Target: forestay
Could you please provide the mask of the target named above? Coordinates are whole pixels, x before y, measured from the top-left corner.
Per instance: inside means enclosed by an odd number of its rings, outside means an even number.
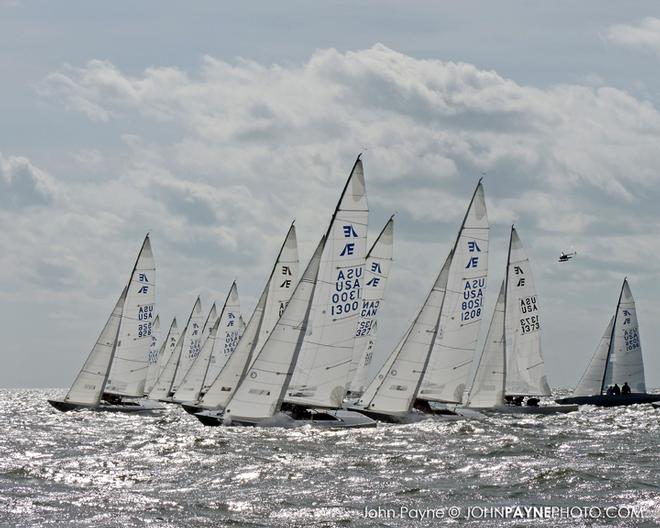
[[[489,227],[483,187],[479,181],[472,197],[454,246],[453,257],[447,284],[447,291],[442,307],[438,331],[418,396],[419,399],[426,400],[457,403],[461,402],[474,357],[482,319],[488,268]]]
[[[152,325],[155,315],[154,311],[155,291],[155,263],[151,247],[149,234],[144,240],[129,281],[116,350],[105,390],[106,393],[131,397],[141,397],[144,393],[147,372],[149,348],[151,344]]]
[[[263,346],[258,353],[246,376],[242,380],[227,405],[225,413],[225,423],[230,423],[233,418],[242,418],[257,420],[273,416],[279,409],[299,355],[308,325],[313,296],[318,277],[321,257],[325,240],[324,236],[318,246],[281,316]]]
[[[287,306],[298,276],[299,262],[295,226],[291,225],[270,274],[269,278],[237,347],[200,401],[200,406],[210,409],[224,408],[263,344],[270,334],[275,324]]]
[[[434,284],[411,327],[399,346],[393,353],[394,357],[386,375],[380,380],[378,375],[365,391],[357,404],[368,410],[388,414],[399,415],[408,413],[411,409],[429,360],[431,349],[437,332],[441,310],[445,296],[450,267],[452,262],[452,252],[447,258]]]
[[[505,284],[503,280],[500,290],[478,364],[475,371],[474,379],[465,403],[468,407],[489,408],[504,404],[505,374],[504,326],[505,302]]]
[[[353,354],[349,374],[348,392],[361,394],[365,390],[368,380],[368,374],[374,350],[377,330],[377,314],[383,303],[390,270],[392,265],[393,249],[393,231],[394,221],[392,216],[386,224],[374,243],[367,255],[364,274],[362,305],[355,335]]]
[[[505,348],[507,361],[506,370],[506,395],[549,396],[551,392],[546,379],[541,347],[540,305],[529,260],[515,228],[512,226],[507,265],[507,272],[505,326]]]
[[[325,248],[320,265],[318,282],[312,303],[309,326],[286,400],[299,405],[339,408],[345,395],[356,329],[361,306],[368,217],[368,206],[362,162],[358,157],[343,191],[327,232]]]
[[[94,346],[64,399],[65,402],[75,403],[87,405],[95,405],[99,404],[106,382],[116,348],[122,312],[126,297],[127,289],[125,288],[119,298],[110,316],[104,326]]]

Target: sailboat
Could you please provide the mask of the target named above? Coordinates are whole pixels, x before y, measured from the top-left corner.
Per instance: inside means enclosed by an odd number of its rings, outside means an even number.
[[[562,404],[588,404],[602,406],[619,406],[660,401],[660,394],[650,394],[646,392],[645,378],[639,328],[634,299],[626,277],[623,282],[614,316],[610,320],[590,362],[571,397],[557,399],[556,402]],[[615,383],[621,385],[626,382],[630,385],[631,394],[607,394],[607,388]]]
[[[181,362],[182,355],[197,355],[201,340],[203,315],[201,301],[198,295],[196,300],[183,330],[177,340],[175,346],[164,365],[152,389],[148,394],[149,399],[168,403],[172,402],[171,398],[175,391],[173,389],[175,378]],[[212,315],[213,309],[208,314]]]
[[[356,326],[361,304],[362,281],[366,250],[366,236],[368,211],[362,162],[358,156],[339,200],[326,234],[322,239],[275,328],[262,347],[247,374],[226,406],[223,424],[259,425],[278,424],[295,425],[314,424],[324,427],[359,427],[374,426],[375,422],[360,414],[340,408],[346,392]]]
[[[480,322],[486,283],[489,228],[482,183],[478,182],[454,244],[417,316],[376,377],[367,388],[357,404],[348,408],[379,420],[391,422],[408,422],[426,418],[425,413],[436,413],[428,401],[451,401],[462,390],[471,364]],[[438,413],[455,414],[445,408]]]
[[[145,391],[144,395],[148,396],[165,365],[176,345],[179,335],[176,318],[174,317],[165,338],[157,348],[155,358],[151,356],[152,352],[150,349],[150,360],[145,387]]]
[[[209,376],[215,377],[220,370],[216,370],[218,364],[222,368],[234,350],[242,332],[241,324],[240,305],[237,287],[234,280],[221,311],[221,315],[217,318],[209,316],[209,324],[215,319],[215,323],[210,329],[199,354],[194,360],[172,397],[173,401],[179,403],[186,401],[196,401],[211,383],[206,381]],[[222,327],[222,332],[218,338],[218,329]]]
[[[122,412],[155,411],[159,407],[143,400],[146,377],[154,323],[155,277],[155,264],[148,234],[144,240],[131,274],[129,282],[123,291],[85,363],[63,400],[48,400],[50,404],[59,410],[87,409]]]
[[[539,397],[551,396],[551,392],[545,376],[544,362],[541,351],[541,323],[540,306],[529,260],[516,230],[512,225],[507,261],[506,276],[501,287],[470,391],[467,395],[465,407],[483,412],[545,414],[576,411],[578,406],[566,407],[551,405],[539,405]],[[527,405],[522,405],[523,398],[528,396]]]
[[[385,292],[392,263],[393,251],[394,216],[392,216],[385,225],[373,244],[366,257],[363,286],[362,306],[355,335],[353,354],[349,371],[349,382],[347,386],[347,398],[357,398],[362,395],[367,385],[369,368],[373,357],[377,330],[377,315],[384,302]]]
[[[236,348],[204,394],[198,400],[182,403],[184,409],[195,416],[206,425],[220,425],[224,409],[239,383],[245,376],[257,353],[272,331],[274,326],[288,304],[298,276],[299,262],[295,227],[292,222],[277,256],[266,284]]]

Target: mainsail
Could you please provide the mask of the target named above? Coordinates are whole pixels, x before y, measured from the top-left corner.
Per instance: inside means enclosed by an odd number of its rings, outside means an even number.
[[[220,316],[221,322],[216,344],[212,351],[204,377],[200,392],[206,392],[235,350],[245,328],[241,313],[240,302],[236,283],[234,282],[231,288]]]
[[[414,400],[427,366],[434,340],[437,333],[441,310],[445,296],[449,271],[452,261],[452,253],[450,252],[434,284],[411,327],[385,364],[390,365],[384,377],[381,372],[366,389],[358,404],[368,410],[390,414],[407,414],[412,408]]]
[[[544,362],[541,351],[540,317],[539,302],[529,260],[515,228],[512,226],[508,255],[506,275],[505,320],[505,346],[507,362],[506,369],[506,395],[549,396],[551,392],[545,376]]]
[[[171,390],[172,393],[176,392],[184,377],[201,351],[204,340],[207,339],[211,329],[214,325],[217,318],[217,310],[214,302],[203,324],[202,325],[203,316],[201,311],[192,318],[183,337],[182,349],[179,355]]]
[[[153,400],[162,400],[170,398],[174,379],[181,355],[185,346],[188,350],[191,339],[188,336],[196,326],[199,334],[199,326],[203,316],[200,298],[198,296],[186,324],[176,343],[176,345],[152,389],[149,393],[149,398]]]
[[[325,248],[320,263],[318,284],[315,290],[307,332],[286,398],[287,402],[304,406],[339,408],[345,395],[357,323],[360,312],[366,251],[366,237],[368,218],[368,206],[362,162],[358,156],[347,181],[327,231]]]
[[[159,315],[156,316],[152,325],[152,330],[151,341],[148,354],[148,365],[144,391],[144,393],[148,393],[154,382],[157,370],[157,365],[159,352],[160,322]]]
[[[483,347],[482,353],[476,368],[474,379],[466,400],[466,406],[471,407],[487,408],[504,404],[505,374],[504,320],[505,316],[505,282],[503,281],[499,293],[489,328]]]
[[[145,388],[145,396],[149,394],[153,388],[156,381],[160,375],[175,348],[179,335],[176,319],[174,316],[168,332],[165,338],[160,344],[157,351],[155,365],[149,369]]]
[[[228,343],[233,334],[239,331],[238,324],[240,306],[236,283],[233,282],[222,309],[220,317],[212,317],[217,314],[210,314],[207,320],[207,325],[213,320],[213,325],[203,331],[203,343],[200,353],[193,361],[191,366],[173,395],[173,400],[177,402],[196,401],[203,389],[205,380],[213,361],[218,362],[217,356],[225,355],[218,350],[221,344],[218,340],[219,327],[223,329],[221,340],[226,352]]]
[[[106,383],[109,370],[115,353],[123,308],[125,303],[127,288],[124,288],[110,316],[104,326],[98,339],[64,399],[65,402],[89,405],[98,405]]]
[[[366,388],[369,368],[373,355],[377,330],[377,314],[383,303],[393,256],[393,231],[394,221],[392,216],[377,238],[367,255],[363,283],[362,307],[356,330],[352,359],[349,371],[349,382],[347,386],[347,391],[352,393],[361,394]]]
[[[487,214],[483,187],[480,181],[475,190],[456,239],[441,312],[439,327],[425,374],[417,397],[422,400],[461,403],[474,356],[481,325],[488,267],[489,224]]]
[[[105,389],[106,393],[123,396],[134,397],[143,397],[147,373],[149,349],[151,344],[152,326],[155,315],[154,311],[155,291],[155,263],[148,234],[144,240],[129,281],[127,294],[121,320],[118,341],[112,365]]]
[[[587,396],[600,395],[604,384],[606,370],[611,341],[614,322],[614,315],[610,320],[604,332],[585,372],[573,392],[573,396]]]
[[[173,402],[195,401],[198,398],[201,391],[205,373],[209,363],[208,361],[212,354],[216,343],[217,335],[221,320],[220,318],[216,318],[215,324],[209,330],[197,360],[202,361],[195,361],[184,378],[181,384],[172,397]]]
[[[286,236],[271,272],[267,283],[259,299],[252,315],[235,350],[200,401],[200,406],[210,409],[215,408],[224,408],[261,347],[272,331],[273,327],[288,304],[298,276],[299,262],[295,227],[292,223]]]
[[[627,279],[624,279],[616,312],[603,389],[605,389],[605,385],[615,383],[621,385],[627,381],[633,392],[646,393],[644,370],[638,323],[635,304]]]
[[[227,405],[225,413],[225,420],[228,424],[233,418],[247,418],[257,420],[273,416],[279,410],[287,387],[289,383],[307,331],[313,297],[318,278],[320,262],[325,243],[325,237],[323,237],[295,289],[290,300],[269,336],[253,362],[247,374],[239,384]]]

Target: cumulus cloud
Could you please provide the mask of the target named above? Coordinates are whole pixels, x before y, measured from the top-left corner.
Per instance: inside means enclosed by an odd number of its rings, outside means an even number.
[[[55,183],[52,177],[46,172],[33,165],[27,158],[20,156],[4,156],[0,151],[0,208],[19,209],[27,207],[44,205],[51,202],[55,193]]]
[[[654,53],[660,55],[660,19],[653,17],[646,17],[637,24],[624,24],[614,25],[609,28],[606,33],[606,37],[612,42],[630,48]]]
[[[149,67],[139,74],[127,74],[108,61],[93,60],[82,66],[67,66],[44,77],[37,90],[45,98],[88,117],[98,127],[114,121],[126,132],[116,178],[67,185],[54,217],[33,217],[45,227],[31,239],[48,245],[50,256],[36,269],[56,277],[53,288],[66,286],[75,277],[83,277],[93,293],[112,299],[118,261],[129,264],[143,234],[151,230],[160,270],[161,306],[170,313],[185,311],[199,289],[215,299],[236,277],[250,306],[289,223],[295,216],[304,258],[309,255],[330,216],[339,191],[357,152],[366,149],[364,159],[372,216],[370,232],[375,234],[392,211],[397,210],[397,259],[380,355],[384,355],[417,307],[446,254],[477,178],[484,175],[494,241],[491,266],[501,276],[508,225],[515,221],[538,266],[539,286],[550,302],[564,303],[557,281],[561,281],[568,297],[579,295],[621,272],[658,273],[649,262],[648,231],[659,232],[656,214],[660,127],[660,115],[654,105],[608,86],[557,85],[542,89],[526,86],[470,64],[416,59],[378,44],[369,49],[343,53],[333,49],[316,51],[305,63],[282,65],[204,57],[197,72],[170,67]],[[568,243],[576,247],[583,265],[579,274],[547,266]],[[97,154],[79,155],[79,163],[101,164],[110,158],[99,145]],[[597,295],[584,300],[596,312],[602,299]],[[549,308],[549,319],[562,317]],[[5,233],[3,243],[16,243]],[[19,228],[29,231],[28,221]]]

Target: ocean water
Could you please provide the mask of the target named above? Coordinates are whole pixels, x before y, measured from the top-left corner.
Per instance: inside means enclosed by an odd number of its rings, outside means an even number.
[[[46,398],[64,394],[58,390],[0,390],[0,527],[180,527],[439,526],[657,526],[660,521],[660,411],[648,405],[609,409],[588,408],[564,416],[500,416],[468,421],[431,420],[411,425],[379,425],[377,429],[328,431],[311,428],[208,428],[173,405],[160,415],[143,416],[88,412],[61,413],[47,405]],[[528,518],[515,517],[523,506],[557,508]]]

